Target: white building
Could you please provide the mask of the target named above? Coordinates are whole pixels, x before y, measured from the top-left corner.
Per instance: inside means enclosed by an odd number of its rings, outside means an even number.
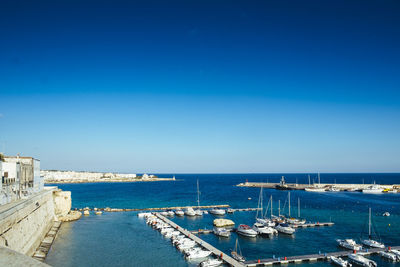
[[[42,190],[44,185],[43,178],[40,177],[40,161],[31,157],[9,156],[1,156],[2,161],[1,164],[1,172],[2,181],[0,189],[0,204],[5,204],[16,200],[33,193],[38,192]]]

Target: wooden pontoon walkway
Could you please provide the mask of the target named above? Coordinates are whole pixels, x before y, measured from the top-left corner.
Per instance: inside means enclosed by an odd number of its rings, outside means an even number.
[[[291,227],[298,228],[304,228],[315,227],[328,226],[332,226],[335,224],[332,222],[319,222],[315,223],[310,223],[294,225],[291,225]]]
[[[342,251],[327,253],[316,254],[284,257],[265,259],[256,260],[244,262],[248,267],[259,266],[265,266],[277,264],[299,263],[303,263],[316,261],[320,261],[327,260],[330,256],[341,257],[346,257],[354,252],[349,250],[347,251]],[[387,248],[384,249],[380,248],[372,248],[374,249],[363,250],[356,253],[363,255],[368,255],[378,253],[378,252],[387,250]],[[390,248],[399,250],[400,246]]]
[[[228,264],[232,266],[239,267],[243,267],[244,265],[221,251],[217,249],[208,243],[204,241],[189,231],[183,228],[165,217],[158,213],[155,213],[155,217],[156,216],[163,221],[179,231],[186,236],[194,241],[199,245],[212,252],[215,256],[219,257]]]

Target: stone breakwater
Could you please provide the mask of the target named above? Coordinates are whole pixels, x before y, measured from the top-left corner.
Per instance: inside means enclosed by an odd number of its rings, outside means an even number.
[[[222,204],[224,205],[217,205],[197,206],[186,206],[166,207],[146,208],[112,208],[108,207],[104,208],[89,208],[91,207],[79,208],[80,209],[75,208],[75,211],[80,211],[78,212],[85,211],[95,211],[114,212],[118,212],[139,211],[157,211],[170,210],[185,209],[189,207],[194,208],[200,208],[204,209],[211,208],[229,208],[230,206],[226,204]]]
[[[340,191],[356,191],[354,190],[360,191],[374,185],[372,184],[333,184],[323,183],[311,185],[307,184],[301,184],[285,183],[286,190],[304,190],[307,188],[323,188],[328,190],[330,188],[335,188]],[[280,183],[274,183],[252,182],[243,182],[245,183],[240,183],[235,186],[242,187],[254,187],[273,188],[277,189]],[[383,190],[385,189],[390,190],[394,190],[390,193],[400,192],[400,185],[396,184],[390,185],[375,185]]]

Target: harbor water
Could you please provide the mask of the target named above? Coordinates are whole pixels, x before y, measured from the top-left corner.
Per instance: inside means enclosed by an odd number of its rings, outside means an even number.
[[[365,194],[357,192],[330,192],[320,193],[301,191],[291,191],[291,215],[296,217],[298,213],[298,200],[300,200],[301,217],[313,222],[334,222],[335,226],[297,229],[294,236],[279,235],[272,238],[250,238],[238,237],[242,251],[247,260],[330,252],[339,250],[335,238],[352,238],[357,241],[368,236],[368,208],[372,207],[374,235],[388,245],[400,245],[400,194]],[[63,224],[48,256],[45,262],[53,266],[195,266],[198,262],[187,262],[179,251],[157,231],[146,225],[145,221],[137,217],[137,212],[125,212],[109,213],[105,212],[98,217],[94,213],[77,221]],[[196,180],[200,180],[200,205],[228,204],[233,208],[257,207],[260,188],[235,187],[246,180],[254,182],[278,182],[281,175],[285,175],[287,182],[309,183],[306,174],[176,174],[177,181],[159,182],[66,184],[57,185],[62,189],[72,191],[73,208],[93,207],[130,208],[142,208],[196,205],[197,195]],[[372,183],[387,184],[400,183],[400,174],[321,174],[321,183]],[[212,221],[218,217],[208,214],[200,218],[174,217],[173,221],[185,228],[192,230],[212,228]],[[281,204],[281,214],[288,214],[287,191],[280,191],[273,189],[264,189],[264,206],[272,195],[273,200],[273,214],[278,215],[278,200]],[[230,238],[219,238],[212,234],[200,235],[202,239],[228,254],[233,247],[237,236],[233,232]],[[237,224],[254,224],[256,211],[242,211],[220,217],[231,219]],[[370,256],[381,266],[400,265],[382,259],[377,256]],[[298,265],[329,266],[329,262],[318,262]],[[386,210],[390,213],[389,217],[381,216]]]

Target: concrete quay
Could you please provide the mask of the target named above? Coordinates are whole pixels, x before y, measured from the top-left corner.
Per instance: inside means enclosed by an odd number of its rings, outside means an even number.
[[[350,191],[366,189],[374,184],[338,184],[324,183],[311,185],[307,184],[285,183],[286,190],[305,190],[305,188],[323,188],[328,189],[334,187],[341,191]],[[235,186],[242,187],[255,187],[259,188],[259,187],[275,189],[281,184],[279,183],[273,183],[253,182],[243,182],[245,183],[240,183]],[[400,188],[400,184],[394,184],[390,185],[376,185],[383,189],[395,190],[395,191],[399,192]]]
[[[264,259],[255,260],[251,261],[246,261],[245,263],[247,267],[266,266],[280,264],[299,263],[303,263],[328,260],[330,256],[341,257],[346,257],[354,252],[350,250],[345,251],[341,251],[328,253],[322,253],[306,255],[283,257]],[[357,254],[364,255],[368,255],[375,254],[381,251],[386,251],[388,248],[374,248],[369,250],[364,249],[361,251],[357,252]],[[393,249],[400,250],[400,245],[395,247],[390,247]]]
[[[155,217],[156,216],[163,221],[179,231],[186,236],[194,241],[200,246],[201,246],[210,251],[216,256],[218,257],[231,266],[240,267],[241,267],[245,266],[228,255],[217,249],[208,243],[204,241],[189,231],[181,227],[165,217],[158,213],[155,213]]]

